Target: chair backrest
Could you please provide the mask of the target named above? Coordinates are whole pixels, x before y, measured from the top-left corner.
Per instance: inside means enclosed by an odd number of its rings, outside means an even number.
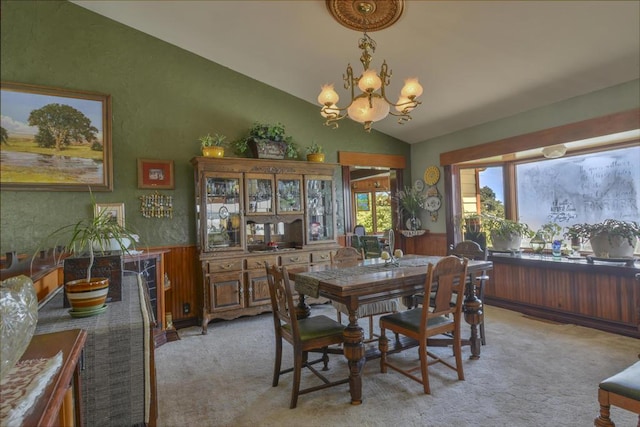
[[[336,250],[335,255],[332,251],[330,255],[332,264],[346,263],[349,262],[356,262],[364,259],[364,253],[363,248],[359,250],[353,247],[343,247]]]
[[[453,255],[442,258],[435,266],[429,263],[427,274],[425,281],[425,295],[429,295],[435,285],[435,295],[432,299],[432,310],[422,309],[422,322],[421,327],[424,332],[428,318],[432,317],[454,315],[454,320],[459,321],[462,305],[464,299],[465,283],[468,259],[464,258],[461,259]],[[451,302],[455,293],[457,295],[455,306]]]
[[[286,339],[293,344],[299,340],[299,332],[295,306],[293,300],[293,292],[288,273],[285,267],[271,266],[266,261],[265,264],[274,320],[276,336],[282,335]],[[289,325],[289,327],[284,326]]]
[[[364,226],[362,225],[356,225],[354,229],[354,234],[358,236],[365,236],[366,234],[366,230]]]
[[[483,250],[480,245],[476,242],[470,240],[466,240],[457,244],[454,248],[449,251],[449,255],[454,255],[459,257],[463,257],[467,258],[471,260],[486,260],[487,258],[488,252],[486,248]]]
[[[362,244],[367,258],[380,257],[382,250],[382,246],[378,237],[376,236],[364,236],[360,238]]]
[[[359,250],[363,248],[363,245],[361,241],[361,237],[355,234],[349,237],[351,237],[351,247],[355,248]]]

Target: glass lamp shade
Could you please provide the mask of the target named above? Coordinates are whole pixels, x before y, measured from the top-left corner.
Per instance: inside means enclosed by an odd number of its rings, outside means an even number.
[[[378,90],[382,86],[382,82],[380,78],[374,70],[366,70],[359,79],[358,83],[358,87],[364,92],[372,92]]]
[[[390,108],[389,105],[379,94],[373,93],[371,96],[371,108],[369,104],[369,98],[366,94],[362,94],[355,98],[354,100],[347,110],[349,118],[359,123],[374,122],[381,120],[387,116]]]
[[[423,92],[423,88],[419,83],[417,78],[410,78],[405,80],[405,84],[401,91],[401,97],[412,98],[410,97],[416,98],[420,96]]]
[[[339,95],[335,92],[334,87],[331,83],[327,85],[323,85],[320,93],[317,99],[321,105],[327,105],[331,106],[337,104],[339,100]]]

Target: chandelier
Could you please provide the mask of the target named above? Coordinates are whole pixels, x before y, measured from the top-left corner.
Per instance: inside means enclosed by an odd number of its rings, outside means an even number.
[[[363,124],[365,131],[370,132],[372,124],[385,118],[390,114],[397,117],[399,125],[411,119],[410,112],[422,103],[417,99],[424,91],[417,78],[406,79],[396,104],[388,100],[385,89],[391,82],[392,72],[384,60],[379,72],[369,68],[376,48],[376,43],[367,33],[367,29],[376,30],[388,27],[400,18],[403,7],[403,0],[381,1],[368,0],[351,2],[336,0],[327,0],[327,7],[337,21],[349,28],[363,31],[363,37],[359,40],[358,47],[363,51],[360,60],[363,66],[363,73],[355,77],[350,63],[343,77],[345,89],[350,91],[351,100],[345,108],[338,107],[339,96],[335,90],[333,84],[325,84],[317,100],[322,105],[321,114],[326,120],[325,125],[338,128],[338,121],[346,117]]]

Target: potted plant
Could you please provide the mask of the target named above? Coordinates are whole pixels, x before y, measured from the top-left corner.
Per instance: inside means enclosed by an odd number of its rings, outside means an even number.
[[[102,277],[92,277],[92,268],[94,264],[96,253],[102,254],[117,250],[128,253],[128,246],[138,240],[138,236],[119,224],[108,211],[102,210],[92,218],[85,218],[75,223],[58,228],[48,235],[45,241],[57,240],[67,238],[65,250],[69,257],[65,259],[65,262],[76,257],[88,257],[88,264],[84,278],[65,283],[65,293],[72,307],[70,314],[75,317],[84,317],[101,313],[106,309],[105,301],[107,297],[110,279]],[[92,209],[96,212],[94,199],[92,194]],[[32,257],[33,261],[39,251]]]
[[[307,160],[314,162],[324,162],[325,158],[324,150],[322,146],[318,145],[314,140],[311,145],[307,147]]]
[[[569,227],[565,233],[565,236],[571,239],[581,239],[581,241],[589,241],[595,256],[601,258],[632,258],[634,253],[635,247],[640,237],[640,227],[636,221],[624,221],[612,219],[607,219],[602,222],[593,224],[584,223],[575,224]]]
[[[485,228],[489,233],[493,248],[497,250],[512,251],[516,251],[520,249],[522,237],[532,237],[534,234],[527,224],[499,217],[489,214],[482,214],[482,221]]]
[[[208,134],[199,138],[201,144],[203,156],[208,157],[213,157],[220,158],[224,157],[224,146],[226,139],[225,135],[216,134],[212,137],[208,132]]]
[[[251,150],[253,157],[275,159],[294,158],[298,158],[298,150],[291,136],[285,136],[285,126],[281,123],[273,124],[267,124],[255,122],[250,129],[247,136],[234,141],[234,149],[237,154],[244,154]]]
[[[482,220],[482,216],[477,213],[471,213],[465,215],[462,219],[461,226],[463,234],[463,239],[473,241],[479,244],[483,251],[486,247],[486,234],[483,229]]]
[[[402,211],[406,213],[409,217],[406,224],[409,230],[419,230],[421,226],[421,222],[418,216],[419,212],[425,209],[426,199],[426,194],[414,186],[411,187],[405,186],[403,190],[398,191],[396,197]]]

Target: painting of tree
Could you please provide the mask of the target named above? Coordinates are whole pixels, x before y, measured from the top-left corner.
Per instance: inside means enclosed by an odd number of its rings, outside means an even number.
[[[111,140],[111,97],[105,94],[14,83],[1,82],[0,100],[2,107],[2,120],[0,131],[0,142],[2,172],[0,182],[3,189],[32,190],[36,189],[94,191],[112,191]]]

